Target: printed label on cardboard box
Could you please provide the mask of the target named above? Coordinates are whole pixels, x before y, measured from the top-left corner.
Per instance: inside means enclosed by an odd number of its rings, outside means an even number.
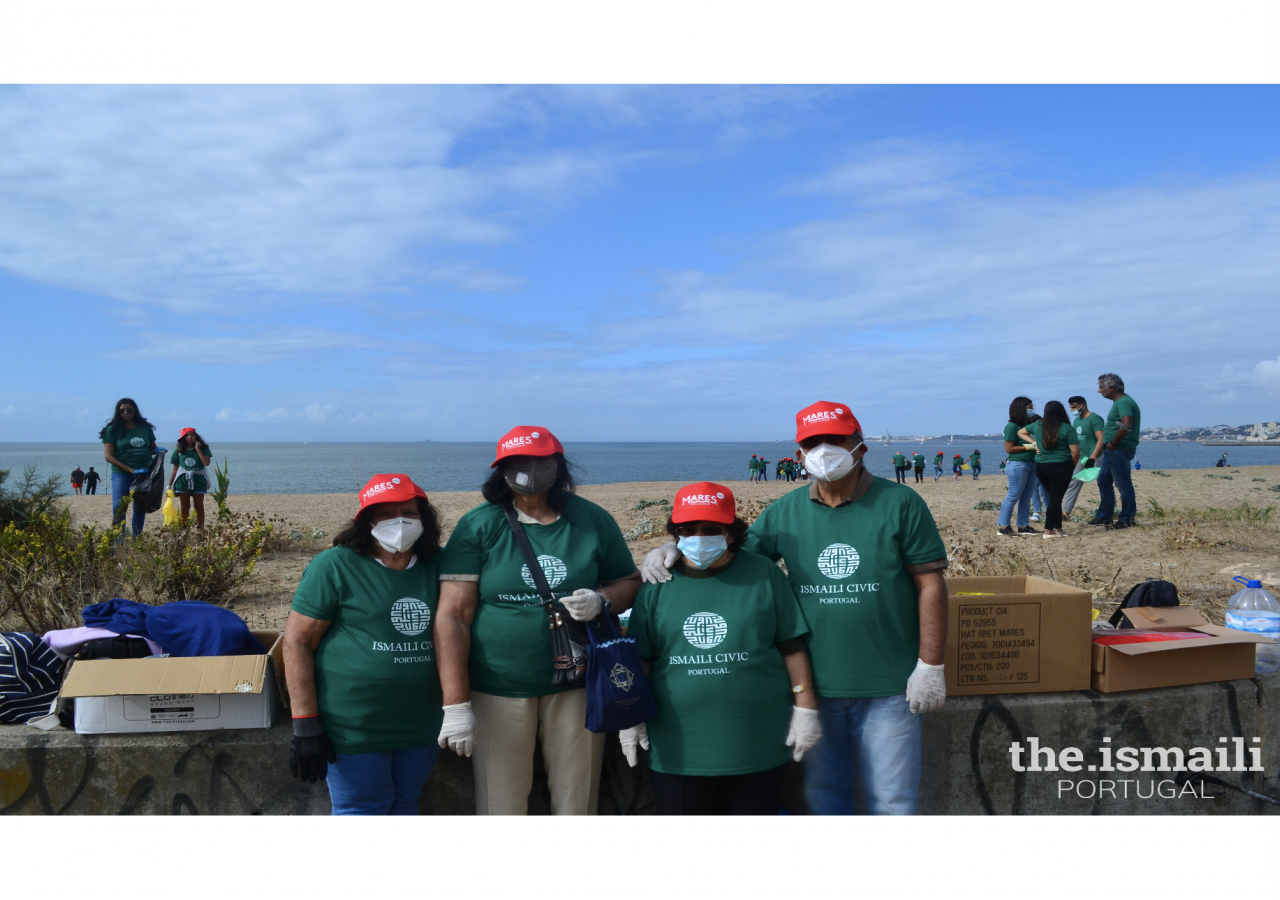
[[[132,695],[123,697],[124,718],[129,721],[176,724],[218,717],[220,710],[218,695],[201,694],[158,694],[154,695]]]
[[[1040,636],[1041,606],[1040,602],[994,603],[965,603],[959,606],[958,663],[958,685],[1001,684],[1005,683],[1034,684],[1040,681]]]

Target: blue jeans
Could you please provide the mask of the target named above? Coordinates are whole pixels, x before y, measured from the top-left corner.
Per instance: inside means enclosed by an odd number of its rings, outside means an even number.
[[[868,812],[873,815],[914,815],[918,800],[921,763],[921,739],[920,716],[911,713],[904,695],[881,698],[817,699],[822,736],[803,760],[805,793],[810,812],[816,815],[850,815],[855,813],[855,770],[860,781]]]
[[[1018,460],[1011,460],[1007,463],[1006,472],[1008,483],[1008,491],[999,511],[997,523],[1000,528],[1009,527],[1016,504],[1018,527],[1029,527],[1031,499],[1039,485],[1035,472],[1035,463]]]
[[[1101,495],[1099,508],[1094,516],[1098,519],[1112,518],[1115,508],[1115,489],[1119,491],[1121,508],[1116,522],[1132,523],[1136,515],[1136,495],[1132,484],[1130,464],[1135,457],[1136,451],[1132,449],[1104,450],[1100,460],[1101,471],[1096,481]]]
[[[972,466],[972,474],[973,480],[978,480],[979,475],[981,471],[981,464]]]
[[[934,468],[934,472],[933,479],[936,482],[943,473],[942,466],[935,464]]]
[[[112,527],[118,526],[123,519],[123,515],[119,510],[120,503],[123,498],[129,495],[129,490],[135,478],[133,474],[111,472],[112,501]],[[132,532],[135,537],[141,534],[145,521],[146,512],[144,507],[135,501],[132,505]]]
[[[432,771],[441,749],[436,743],[398,750],[349,755],[338,753],[336,762],[329,766],[327,777],[333,815],[417,815],[420,798],[426,781]]]

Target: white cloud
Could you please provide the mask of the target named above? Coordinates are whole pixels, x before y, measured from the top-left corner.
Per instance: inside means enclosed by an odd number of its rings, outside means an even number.
[[[1280,395],[1280,356],[1276,360],[1261,360],[1252,370],[1251,377],[1253,383],[1265,389],[1270,393]]]
[[[224,407],[213,417],[220,422],[229,422],[234,420],[234,413],[230,407]]]
[[[304,410],[303,414],[306,419],[317,424],[323,424],[333,418],[337,411],[337,407],[332,404],[309,404]]]

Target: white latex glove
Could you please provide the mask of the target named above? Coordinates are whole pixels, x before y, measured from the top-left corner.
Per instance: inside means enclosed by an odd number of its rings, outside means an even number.
[[[459,756],[471,757],[475,736],[475,717],[470,700],[463,703],[443,706],[444,716],[438,742],[441,748],[453,749]]]
[[[821,736],[821,728],[817,710],[804,708],[796,706],[793,710],[789,731],[785,744],[793,748],[793,759],[797,762],[801,761],[804,754],[815,745]]]
[[[642,581],[657,584],[671,580],[670,569],[680,557],[680,553],[675,542],[669,542],[647,554],[641,566],[640,570]]]
[[[586,589],[578,589],[571,595],[560,599],[561,604],[566,608],[572,618],[577,621],[590,621],[599,615],[603,606],[603,596],[594,590]]]
[[[619,732],[619,738],[625,756],[630,767],[636,767],[638,760],[638,746],[648,750],[650,745],[647,730],[647,723],[642,723],[632,728],[625,729]]]
[[[929,665],[918,659],[916,668],[909,678],[906,689],[906,697],[912,714],[932,711],[941,708],[945,701],[946,694],[944,670],[944,665]]]

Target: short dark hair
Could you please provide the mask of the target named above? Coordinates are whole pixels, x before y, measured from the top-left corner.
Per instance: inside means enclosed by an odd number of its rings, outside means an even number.
[[[735,517],[734,522],[726,526],[727,530],[727,541],[729,550],[735,551],[740,548],[749,527],[748,523],[740,517]],[[669,535],[675,538],[679,537],[678,530],[681,526],[690,524],[690,522],[675,523],[669,518],[665,529]],[[690,520],[694,521],[705,521],[703,520]]]
[[[551,454],[557,465],[557,476],[547,495],[547,505],[558,514],[562,514],[567,504],[567,496],[576,490],[576,482],[572,472],[570,463],[562,453]],[[512,502],[513,492],[503,476],[505,460],[494,467],[481,489],[482,495],[486,501],[496,505],[503,505]]]
[[[1087,408],[1087,400],[1083,396],[1075,395],[1068,398],[1068,404],[1078,404]]]
[[[332,543],[334,547],[346,547],[361,555],[373,556],[375,552],[375,540],[371,533],[372,509],[381,504],[373,504],[359,511],[354,520],[343,526],[334,537]],[[419,563],[425,563],[440,552],[441,531],[435,509],[422,497],[414,497],[423,527],[423,533],[410,549],[418,556]]]

